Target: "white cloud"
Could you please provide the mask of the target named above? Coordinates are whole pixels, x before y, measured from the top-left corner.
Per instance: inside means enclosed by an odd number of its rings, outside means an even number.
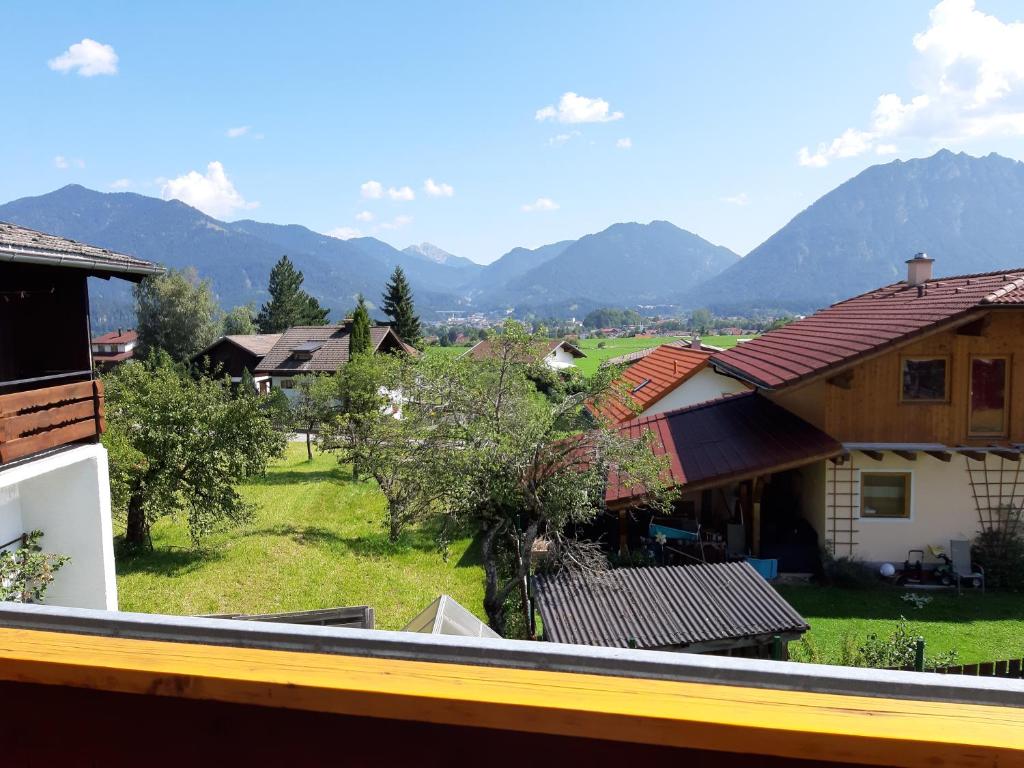
[[[525,212],[534,212],[543,211],[545,212],[558,210],[560,208],[559,204],[549,198],[541,197],[536,199],[533,203],[525,204],[520,209]]]
[[[388,222],[382,222],[375,228],[379,231],[388,231],[400,229],[412,223],[414,219],[410,216],[406,215],[401,215]]]
[[[581,135],[581,131],[574,130],[569,132],[558,134],[548,139],[546,143],[550,146],[561,146],[572,139]]]
[[[216,160],[208,164],[205,175],[193,170],[186,174],[164,182],[161,189],[161,195],[165,200],[177,199],[202,211],[213,217],[226,218],[237,211],[258,207],[259,203],[246,201],[226,175],[222,164]]]
[[[750,201],[748,195],[744,192],[732,196],[728,196],[720,198],[721,202],[739,206],[744,206],[748,205]]]
[[[931,144],[952,144],[995,135],[1024,136],[1024,22],[1006,22],[977,10],[974,0],[942,0],[930,12],[929,28],[913,37],[913,45],[919,57],[914,68],[921,73],[918,93],[906,101],[894,93],[882,94],[877,101],[867,129],[850,128],[833,141],[819,144],[815,152],[804,146],[798,153],[798,161],[804,166],[821,167],[835,159],[858,156],[872,150],[877,154],[895,153],[897,139],[915,139]]]
[[[226,131],[226,136],[233,139],[241,137],[249,133],[252,127],[247,125],[246,126],[242,126],[230,128]]]
[[[121,178],[114,181],[109,184],[109,188],[116,190],[125,190],[133,186],[133,182],[129,179],[125,178]]]
[[[77,158],[73,159],[62,155],[58,155],[53,158],[53,165],[58,169],[64,170],[73,167],[80,169],[86,168],[84,160]]]
[[[410,186],[403,186],[399,188],[391,187],[387,191],[389,198],[396,201],[412,201],[415,197],[415,193]]]
[[[51,70],[66,74],[75,70],[80,76],[89,77],[100,75],[113,75],[118,73],[117,65],[119,58],[112,46],[100,43],[86,37],[80,42],[72,45],[63,53],[49,61],[48,65]]]
[[[428,196],[435,197],[454,197],[454,190],[451,185],[444,183],[437,183],[432,178],[428,178],[424,183],[424,190]]]
[[[620,149],[632,149],[632,142],[631,138],[627,137],[623,137],[616,141],[616,147]]]
[[[375,216],[371,211],[363,211],[355,215],[355,220],[362,222],[370,222],[374,220]]]
[[[610,104],[602,98],[591,98],[580,96],[573,92],[566,92],[562,96],[557,106],[549,105],[542,108],[535,113],[536,121],[554,120],[569,124],[609,122],[623,118],[624,114],[620,111],[610,112]]]
[[[349,227],[339,227],[323,233],[328,236],[343,240],[346,240],[363,236],[362,232],[357,229]]]
[[[371,180],[364,183],[360,187],[360,193],[362,198],[367,199],[380,199],[383,195],[383,187],[381,183],[377,181]]]

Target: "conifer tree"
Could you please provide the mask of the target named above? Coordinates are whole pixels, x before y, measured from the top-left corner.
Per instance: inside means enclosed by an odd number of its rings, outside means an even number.
[[[400,266],[396,266],[387,285],[382,304],[382,310],[395,320],[394,329],[401,339],[411,345],[416,345],[420,340],[421,336],[420,319],[415,313],[411,289],[406,279],[404,272]]]
[[[371,351],[370,329],[371,325],[369,314],[366,306],[364,297],[360,294],[358,298],[357,306],[352,316],[352,326],[350,334],[349,347],[350,357]]]
[[[256,320],[260,333],[280,333],[290,327],[301,325],[325,325],[330,309],[323,308],[316,299],[302,289],[302,285],[304,278],[302,272],[296,269],[288,256],[284,255],[273,268],[269,280],[268,289],[271,299],[262,306]]]

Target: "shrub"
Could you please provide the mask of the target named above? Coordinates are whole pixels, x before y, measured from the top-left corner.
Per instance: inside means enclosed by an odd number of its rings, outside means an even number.
[[[992,529],[984,531],[977,536],[972,546],[972,559],[984,568],[987,586],[1018,591],[1024,589],[1024,540],[1015,528],[1010,530],[1002,529]]]
[[[21,603],[41,603],[58,570],[70,560],[68,556],[43,552],[38,542],[43,535],[42,531],[34,530],[23,537],[21,544],[17,550],[0,552],[0,600]]]
[[[836,558],[827,547],[822,554],[823,581],[827,585],[848,589],[860,589],[873,587],[877,585],[879,577],[875,570],[858,558],[845,556]]]
[[[855,666],[861,666],[886,669],[891,668],[912,668],[915,661],[918,636],[909,625],[905,617],[901,617],[892,634],[882,637],[874,633],[869,635],[859,649],[859,663]],[[924,658],[925,670],[957,664],[958,653],[955,649],[946,653]]]

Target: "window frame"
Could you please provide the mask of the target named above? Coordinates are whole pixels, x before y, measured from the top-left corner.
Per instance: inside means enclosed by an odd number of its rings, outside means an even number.
[[[967,406],[967,433],[969,438],[979,438],[977,439],[1007,437],[1010,431],[1012,398],[1011,394],[1013,358],[1012,354],[1006,353],[971,353],[968,360],[966,408]],[[998,432],[980,432],[972,429],[973,402],[973,367],[975,359],[985,359],[992,360],[1001,359],[1005,361],[1003,390],[1003,397],[1004,401],[1002,430]]]
[[[859,478],[860,494],[860,502],[859,515],[860,519],[875,520],[908,521],[912,519],[912,512],[913,508],[912,497],[913,492],[912,471],[906,470],[873,470],[861,469]],[[889,515],[865,514],[865,496],[866,478],[875,476],[902,476],[904,484],[904,515]]]
[[[951,371],[952,365],[951,354],[921,354],[919,355],[900,355],[899,374],[898,373],[899,400],[900,404],[921,405],[950,404],[951,400]],[[927,361],[930,360],[945,360],[944,395],[943,399],[931,399],[913,398],[909,399],[904,396],[904,365],[906,361]]]

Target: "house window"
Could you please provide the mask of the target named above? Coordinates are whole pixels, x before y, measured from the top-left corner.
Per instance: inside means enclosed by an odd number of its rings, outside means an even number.
[[[281,389],[293,389],[293,379],[288,378],[286,379],[281,379],[279,385]]]
[[[898,473],[894,472],[882,473],[861,472],[861,516],[865,518],[908,518],[910,513],[910,473]]]
[[[901,400],[905,402],[945,402],[947,399],[949,366],[947,357],[903,357],[902,362],[902,379]]]
[[[1008,419],[1007,414],[1007,396],[1009,371],[1008,358],[1002,357],[971,356],[969,433],[972,435],[999,436],[1007,434]]]

